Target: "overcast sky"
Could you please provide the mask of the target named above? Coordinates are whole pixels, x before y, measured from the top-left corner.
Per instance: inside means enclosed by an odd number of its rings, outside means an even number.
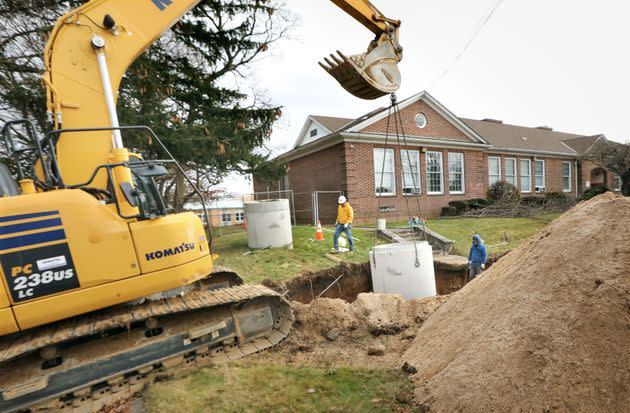
[[[496,4],[498,0],[371,0],[386,16],[402,20],[400,42],[404,48],[404,57],[400,65],[403,84],[397,93],[399,101],[425,89],[457,116],[480,119],[489,117],[524,126],[549,125],[556,130],[581,134],[603,133],[611,140],[626,141],[630,138],[629,106],[630,86],[630,59],[628,51],[630,3],[623,0],[503,0],[458,61],[451,65],[481,21]],[[347,55],[363,52],[374,35],[327,0],[289,0],[286,7],[300,19],[290,39],[271,47],[270,55],[252,67],[251,83],[264,90],[272,104],[283,106],[283,116],[274,129],[270,145],[279,154],[291,148],[307,116],[313,114],[353,118],[390,102],[388,97],[366,102],[347,93],[316,62],[338,49]],[[252,187],[243,179],[229,179],[225,184],[231,192],[252,192]]]

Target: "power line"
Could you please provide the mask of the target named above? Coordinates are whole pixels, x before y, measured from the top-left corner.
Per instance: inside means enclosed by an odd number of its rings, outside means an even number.
[[[433,90],[459,61],[465,52],[481,30],[486,24],[504,0],[498,0],[487,15],[484,16],[478,23],[475,29],[469,38],[465,45],[459,53],[453,60],[436,81],[431,85],[430,90]]]

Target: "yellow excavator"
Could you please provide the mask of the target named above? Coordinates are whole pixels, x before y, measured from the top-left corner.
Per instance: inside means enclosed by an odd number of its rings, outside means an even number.
[[[187,176],[174,159],[147,160],[125,148],[121,134],[130,131],[147,133],[171,156],[150,128],[118,125],[116,98],[119,84],[128,66],[154,41],[200,1],[194,0],[92,0],[63,16],[52,29],[45,51],[45,83],[48,109],[53,118],[54,129],[40,140],[28,119],[5,123],[1,133],[17,172],[18,185],[12,186],[6,168],[0,168],[0,407],[0,411],[96,409],[98,402],[119,391],[131,391],[146,379],[171,366],[204,358],[235,359],[270,347],[285,339],[294,319],[289,305],[280,294],[259,285],[244,285],[237,275],[213,266],[209,237],[200,219],[192,212],[174,213],[167,208],[154,181],[166,173],[168,163]],[[363,55],[332,57],[322,66],[355,96],[371,99],[396,91],[401,81],[397,66],[403,54],[398,41],[399,21],[388,19],[366,0],[330,0],[377,35]],[[30,145],[17,144],[15,129],[20,128],[29,138]]]

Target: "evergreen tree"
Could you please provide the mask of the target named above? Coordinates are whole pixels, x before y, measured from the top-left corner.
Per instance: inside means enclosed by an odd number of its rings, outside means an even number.
[[[132,64],[122,81],[119,91],[117,108],[121,125],[147,125],[153,129],[191,177],[206,194],[229,173],[256,173],[273,181],[284,174],[284,166],[270,162],[268,150],[264,147],[270,136],[273,124],[281,114],[281,107],[273,107],[259,97],[256,89],[247,92],[244,80],[253,63],[275,42],[284,37],[292,27],[292,18],[276,0],[204,0],[166,33]],[[46,113],[45,96],[40,80],[43,69],[43,52],[48,34],[59,17],[84,2],[76,0],[4,0],[0,9],[0,122],[24,117],[34,120],[42,133],[50,129]],[[149,157],[165,156],[146,137],[124,134],[125,144]],[[176,179],[162,181],[164,194],[169,198],[174,197]],[[193,195],[189,188],[185,188],[178,196],[180,203],[185,202]]]

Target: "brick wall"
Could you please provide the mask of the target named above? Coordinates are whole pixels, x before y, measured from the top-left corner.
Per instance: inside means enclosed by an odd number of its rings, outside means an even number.
[[[481,151],[461,150],[448,150],[432,147],[424,147],[428,151],[435,151],[442,152],[443,168],[443,195],[427,195],[426,154],[420,153],[421,195],[402,195],[402,168],[401,149],[409,149],[418,150],[418,147],[388,146],[394,149],[396,195],[376,197],[375,190],[374,163],[374,148],[383,148],[384,145],[359,143],[345,143],[346,163],[348,167],[348,198],[355,211],[356,222],[373,222],[377,215],[378,207],[392,207],[395,211],[378,213],[379,217],[385,218],[389,220],[406,219],[411,215],[430,217],[435,217],[440,215],[442,207],[447,206],[449,201],[477,198],[484,198],[487,190],[487,164],[484,160],[484,155]],[[465,194],[449,194],[448,159],[448,152],[464,153],[464,172]]]
[[[530,177],[531,181],[530,185],[532,189],[531,193],[523,193],[523,195],[536,195],[534,190],[535,186],[535,172],[534,159],[545,160],[545,184],[546,192],[563,192],[562,175],[562,161],[571,161],[571,191],[567,194],[575,196],[575,180],[577,172],[574,159],[567,159],[544,157],[539,157],[511,155],[490,152],[485,155],[486,161],[486,170],[489,157],[499,157],[501,168],[501,179],[505,181],[506,175],[506,159],[516,159],[517,188],[522,191],[520,168],[520,159],[526,159],[530,160],[531,170]],[[488,176],[486,176],[486,182],[488,182]]]
[[[404,108],[401,112],[403,130],[407,136],[422,137],[439,137],[440,139],[455,140],[470,142],[471,140],[463,133],[423,101],[417,101]],[[387,117],[361,130],[361,132],[381,133],[386,134],[388,118]],[[416,125],[415,116],[419,113],[423,113],[427,119],[426,127],[420,128]],[[395,132],[394,116],[390,115],[390,133]]]
[[[594,169],[600,168],[599,166],[590,161],[582,161],[581,174],[581,192],[587,189],[586,183],[589,182],[593,187],[592,177],[592,173]],[[614,190],[614,178],[615,174],[611,171],[607,171],[606,176],[606,185],[612,190]]]
[[[419,215],[427,217],[436,217],[440,215],[442,207],[448,206],[449,201],[477,198],[485,198],[488,187],[488,156],[501,157],[501,177],[505,180],[505,158],[516,158],[517,186],[521,190],[519,159],[531,159],[531,188],[534,195],[534,158],[483,152],[479,151],[425,147],[426,151],[437,151],[442,153],[443,167],[443,194],[435,195],[427,193],[426,154],[420,153],[421,169],[421,196],[402,196],[402,168],[401,149],[420,149],[416,147],[389,147],[394,149],[396,189],[396,195],[378,197],[375,193],[374,162],[374,148],[384,148],[383,144],[345,143],[346,163],[348,167],[348,197],[355,210],[357,222],[374,222],[379,207],[391,207],[395,211],[378,213],[379,216],[390,220],[405,219],[410,215]],[[448,152],[464,153],[465,183],[465,194],[449,194]],[[546,192],[563,192],[562,181],[562,158],[539,158],[545,160],[545,180]],[[571,160],[572,171],[570,196],[575,194],[575,163]]]

